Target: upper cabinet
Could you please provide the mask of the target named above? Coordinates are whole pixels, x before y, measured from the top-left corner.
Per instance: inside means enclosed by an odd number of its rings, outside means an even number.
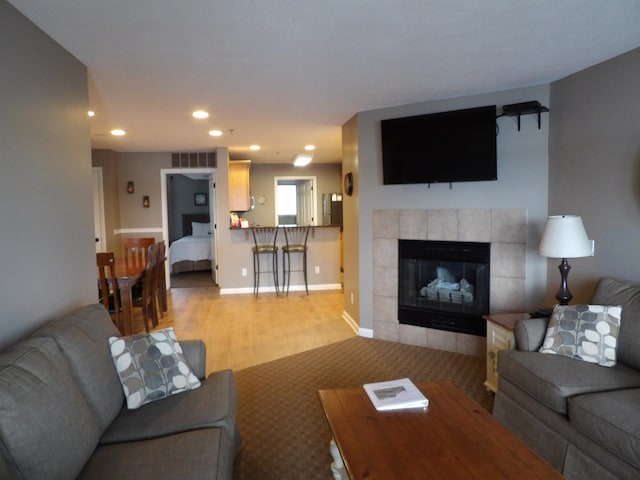
[[[251,160],[237,160],[229,162],[229,209],[233,212],[245,212],[250,210],[250,172]]]

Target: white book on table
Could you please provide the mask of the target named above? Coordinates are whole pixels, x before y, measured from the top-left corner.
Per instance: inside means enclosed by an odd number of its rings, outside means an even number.
[[[429,406],[429,401],[409,378],[404,378],[395,380],[364,384],[363,387],[376,409],[380,411],[415,408],[423,408]]]

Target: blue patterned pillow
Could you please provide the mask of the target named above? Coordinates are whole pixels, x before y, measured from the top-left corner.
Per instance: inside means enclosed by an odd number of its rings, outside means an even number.
[[[538,352],[562,355],[605,366],[610,367],[616,365],[616,353],[622,310],[622,306],[580,305],[555,305],[544,340]]]
[[[125,337],[109,337],[109,344],[112,357],[123,388],[129,409],[136,409],[147,403],[189,390],[198,388],[201,384],[184,357],[181,346],[176,339],[174,329],[170,327],[165,329],[152,332],[148,334],[138,334]]]

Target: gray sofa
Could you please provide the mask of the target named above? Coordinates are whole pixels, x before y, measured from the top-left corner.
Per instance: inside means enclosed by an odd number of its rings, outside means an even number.
[[[563,356],[537,353],[546,331],[548,319],[530,319],[518,323],[515,330],[517,350],[499,352],[498,360],[499,389],[495,397],[493,415],[568,479],[640,479],[640,285],[604,277],[598,281],[590,303],[596,305],[619,305],[623,306],[617,349],[617,364],[610,368]]]
[[[231,480],[234,461],[241,440],[236,425],[237,390],[233,373],[229,370],[216,372],[205,379],[205,345],[201,340],[179,341],[186,359],[201,382],[199,388],[154,401],[134,410],[127,410],[123,390],[109,351],[108,338],[119,335],[103,305],[89,305],[44,325],[28,338],[0,353],[0,479],[220,479]]]

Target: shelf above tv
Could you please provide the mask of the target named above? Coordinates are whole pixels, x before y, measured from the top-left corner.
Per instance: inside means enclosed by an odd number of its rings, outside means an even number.
[[[521,103],[505,105],[502,108],[502,116],[517,116],[517,121],[518,131],[520,131],[521,125],[520,119],[521,115],[537,114],[538,124],[538,129],[541,129],[541,113],[550,111],[547,107],[543,106],[537,101],[530,101]]]

